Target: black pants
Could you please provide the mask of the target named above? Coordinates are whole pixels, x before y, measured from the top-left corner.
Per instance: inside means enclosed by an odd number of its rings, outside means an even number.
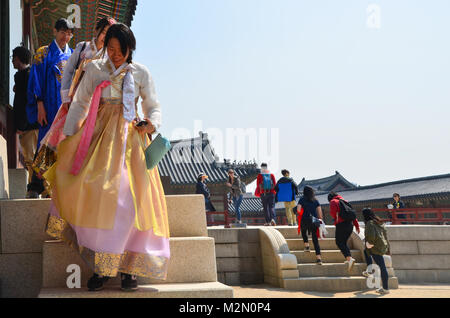
[[[335,238],[337,247],[338,246],[345,258],[350,257],[351,257],[351,252],[347,244],[347,242],[351,235],[353,231],[353,224],[354,223],[345,221],[336,225],[336,231]]]
[[[372,259],[374,260],[376,264],[380,267],[383,289],[387,290],[389,289],[388,284],[388,278],[389,280],[387,269],[385,264],[384,257],[381,255],[369,254],[365,248],[364,253],[366,260],[366,262],[368,266],[372,264]]]
[[[262,194],[261,197],[265,218],[266,223],[270,223],[272,221],[270,220],[275,220],[276,216],[275,211],[275,195],[272,193],[268,193],[266,194]]]
[[[302,236],[304,243],[308,243],[308,231],[312,232],[311,233],[312,238],[316,254],[317,255],[321,255],[321,252],[319,243],[317,235],[316,228],[314,227],[302,226],[301,231]]]
[[[42,194],[45,190],[44,183],[43,185],[43,180],[38,177],[35,171],[33,171],[31,181],[27,186],[27,191],[33,191],[39,193],[37,194]],[[34,161],[36,159],[39,149],[37,149],[34,157]]]

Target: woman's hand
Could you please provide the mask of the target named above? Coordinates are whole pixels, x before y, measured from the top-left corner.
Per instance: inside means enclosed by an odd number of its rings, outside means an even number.
[[[47,118],[47,114],[45,109],[44,104],[42,101],[39,101],[37,102],[38,106],[38,123],[43,127],[47,126],[48,124]]]
[[[141,135],[142,134],[153,134],[156,130],[156,129],[149,119],[144,118],[146,119],[141,120],[147,122],[147,125],[137,126],[135,126],[139,123],[135,120],[133,123],[135,127]]]

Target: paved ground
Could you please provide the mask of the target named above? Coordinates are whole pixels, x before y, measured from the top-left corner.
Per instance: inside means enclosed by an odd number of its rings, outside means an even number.
[[[375,291],[336,293],[303,292],[293,291],[287,291],[283,289],[272,287],[268,285],[251,285],[247,286],[240,286],[234,287],[235,297],[238,298],[375,298],[379,297],[388,298],[450,298],[450,285],[400,285],[399,289],[393,290],[392,289],[389,295],[380,296]]]

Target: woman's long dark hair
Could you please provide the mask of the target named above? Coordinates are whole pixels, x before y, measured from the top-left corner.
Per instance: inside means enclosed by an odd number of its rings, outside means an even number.
[[[107,16],[109,17],[104,17],[97,21],[95,29],[96,35],[97,38],[103,31],[107,26],[109,26],[113,25],[117,23],[116,20],[111,17]]]
[[[362,210],[363,218],[364,218],[364,222],[366,223],[372,220],[381,225],[382,224],[383,224],[382,220],[373,212],[371,208],[366,208]]]
[[[104,46],[103,50],[105,54],[109,42],[112,38],[116,38],[119,42],[121,47],[121,51],[124,56],[128,53],[127,63],[132,63],[133,52],[135,51],[136,47],[136,41],[135,37],[133,33],[129,27],[122,23],[118,23],[113,25],[109,28],[105,37]]]
[[[317,198],[315,198],[315,193],[313,188],[309,186],[305,186],[303,190],[303,194],[304,198],[308,200],[309,201],[313,201]]]

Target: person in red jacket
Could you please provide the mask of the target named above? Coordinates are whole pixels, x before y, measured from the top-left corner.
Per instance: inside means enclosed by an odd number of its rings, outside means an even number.
[[[345,263],[348,265],[348,271],[351,271],[355,263],[355,259],[352,257],[351,252],[347,244],[348,240],[353,232],[353,227],[355,227],[358,234],[360,233],[360,228],[357,219],[352,222],[347,221],[339,217],[340,207],[339,201],[344,200],[341,196],[334,192],[331,192],[328,196],[328,200],[330,204],[330,214],[334,220],[334,224],[336,227],[336,231],[335,236],[336,244],[339,248],[346,259]]]
[[[268,166],[265,162],[261,166],[261,173],[257,177],[257,187],[255,191],[255,196],[260,197],[262,202],[265,216],[265,222],[264,226],[276,226],[275,217],[276,219],[275,206],[275,202],[276,190],[275,192],[276,181],[275,176],[268,170]]]

